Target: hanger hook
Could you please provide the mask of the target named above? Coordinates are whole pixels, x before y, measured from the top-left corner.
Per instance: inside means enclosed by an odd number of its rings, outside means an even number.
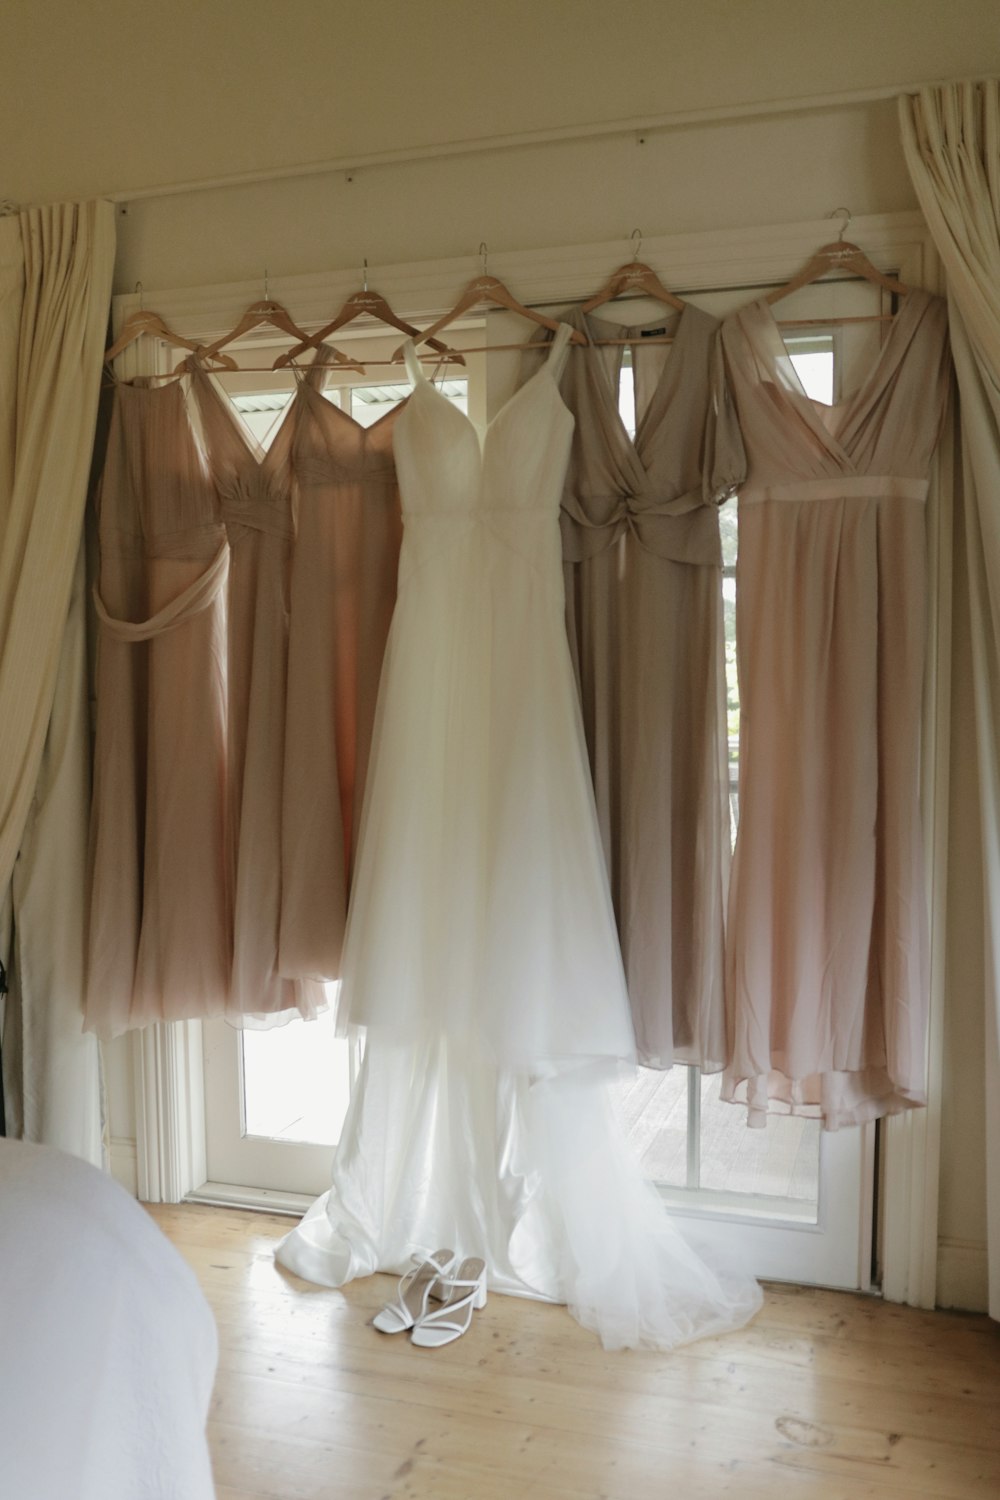
[[[851,221],[852,216],[850,210],[844,205],[833,210],[828,216],[832,218],[840,215],[844,216],[842,221],[839,239],[840,244],[844,242],[847,229]]]
[[[633,247],[633,261],[638,262],[640,257],[643,238],[642,232],[640,228],[635,228],[630,237]]]
[[[479,254],[481,259],[482,273],[484,277],[488,275],[488,249],[485,240],[480,242],[479,247]]]
[[[368,293],[368,264],[367,257],[363,257],[363,289],[364,293]]]
[[[266,303],[269,299],[269,279],[267,267],[265,265],[263,274],[264,292],[264,300]]]
[[[135,293],[139,299],[139,309],[140,313],[144,311],[144,302],[143,283],[138,279],[135,285]]]

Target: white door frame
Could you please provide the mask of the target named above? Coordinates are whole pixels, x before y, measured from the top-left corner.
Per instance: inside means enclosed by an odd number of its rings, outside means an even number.
[[[932,974],[928,1058],[928,1107],[888,1120],[882,1169],[882,1278],[885,1297],[923,1307],[934,1306],[937,1273],[950,726],[951,517],[950,450],[943,443],[930,508],[931,611],[924,728],[923,785],[927,841]],[[206,1160],[200,1023],[189,1022],[149,1027],[133,1037],[139,1198],[175,1203],[204,1185]],[[781,283],[833,232],[829,218],[764,228],[647,238],[643,250],[666,284],[687,291]],[[593,245],[504,253],[502,269],[526,302],[545,303],[586,295],[623,257],[618,240]],[[911,284],[940,289],[943,277],[922,215],[910,212],[854,218],[850,232],[874,261]],[[395,306],[410,317],[434,316],[451,304],[456,291],[477,269],[470,257],[377,268],[379,284]],[[255,283],[238,283],[195,290],[156,291],[156,304],[167,321],[193,337],[210,338],[228,327],[260,290]],[[354,286],[352,272],[285,278],[281,290],[301,323],[317,326]],[[115,328],[139,305],[137,296],[114,298]]]

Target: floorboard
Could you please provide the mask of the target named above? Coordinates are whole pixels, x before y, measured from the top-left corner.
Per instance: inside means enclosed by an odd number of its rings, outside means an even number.
[[[219,1324],[220,1359],[209,1429],[219,1500],[668,1500],[995,1500],[1000,1493],[1000,1327],[984,1318],[895,1307],[866,1296],[771,1285],[762,1312],[748,1329],[664,1355],[645,1351],[609,1354],[561,1308],[493,1295],[468,1334],[444,1350],[422,1351],[369,1325],[393,1287],[390,1277],[370,1277],[337,1291],[312,1287],[274,1265],[273,1246],[291,1225],[285,1217],[181,1204],[149,1209],[197,1274]]]

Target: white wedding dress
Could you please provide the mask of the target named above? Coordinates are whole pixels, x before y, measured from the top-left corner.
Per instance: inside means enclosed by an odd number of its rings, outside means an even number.
[[[559,507],[574,420],[559,396],[556,378],[571,330],[563,324],[546,363],[504,406],[483,437],[423,374],[411,345],[406,354],[413,392],[395,427],[395,452],[405,523],[397,600],[381,680],[372,755],[347,925],[338,1026],[366,1028],[365,1057],[334,1161],[332,1186],[277,1249],[280,1262],[310,1280],[333,1286],[376,1270],[403,1271],[412,1253],[442,1245],[486,1258],[490,1289],[563,1302],[611,1348],[644,1344],[664,1348],[744,1324],[761,1305],[757,1283],[743,1272],[710,1268],[688,1244],[641,1173],[615,1111],[612,1088],[621,1066],[634,1064],[634,1042],[565,629]]]

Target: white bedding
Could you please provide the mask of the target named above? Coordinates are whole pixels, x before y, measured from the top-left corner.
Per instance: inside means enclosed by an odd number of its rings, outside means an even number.
[[[114,1180],[85,1163],[54,1149],[0,1139],[0,1500],[212,1500],[214,1493],[205,1429],[217,1358],[216,1325],[192,1273],[142,1208]]]

